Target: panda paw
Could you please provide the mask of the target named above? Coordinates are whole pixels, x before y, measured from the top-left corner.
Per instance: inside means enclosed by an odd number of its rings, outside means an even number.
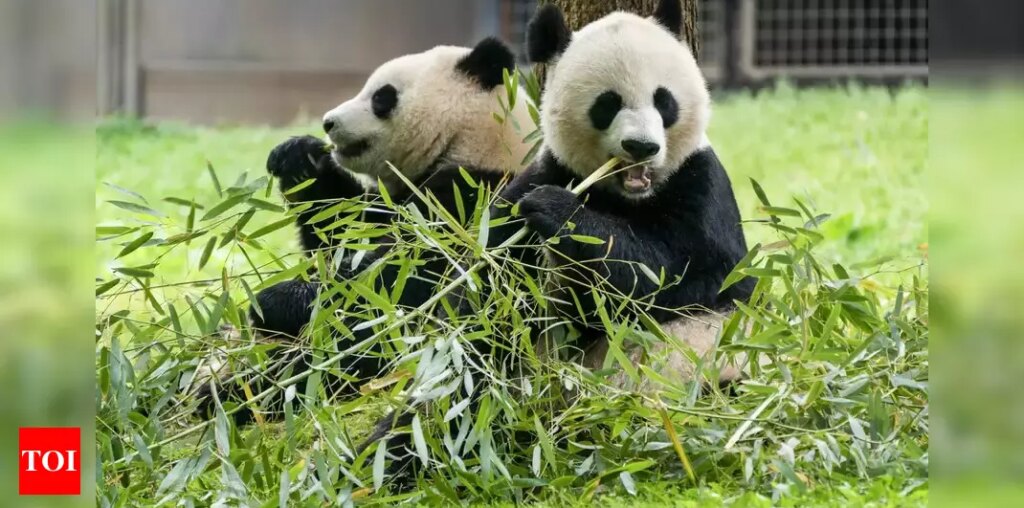
[[[286,191],[306,180],[317,177],[320,173],[330,162],[325,158],[330,156],[327,144],[321,139],[309,135],[292,137],[276,146],[269,154],[266,165],[269,174],[279,179],[281,190]]]
[[[526,220],[529,227],[545,238],[554,237],[570,218],[572,213],[578,208],[579,202],[576,195],[564,188],[552,185],[544,185],[533,190],[524,196],[519,202],[519,212]]]
[[[309,323],[317,296],[319,284],[312,282],[307,282],[299,280],[290,280],[280,282],[262,290],[255,296],[258,307],[250,307],[249,316],[252,328],[264,337],[300,337],[303,328]]]

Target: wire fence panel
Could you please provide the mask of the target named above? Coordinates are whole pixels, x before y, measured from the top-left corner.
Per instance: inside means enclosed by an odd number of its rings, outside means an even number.
[[[701,41],[700,64],[711,84],[739,84],[771,78],[785,77],[830,79],[840,77],[861,78],[924,78],[928,71],[928,0],[700,0],[699,34]],[[517,47],[521,59],[525,60],[525,28],[538,3],[534,0],[502,0],[502,31],[506,39]],[[736,34],[728,33],[729,19],[735,20]]]
[[[755,79],[780,76],[821,78],[842,77],[917,77],[926,75],[928,68],[928,0],[744,0],[740,10],[741,26],[740,68],[747,77]]]

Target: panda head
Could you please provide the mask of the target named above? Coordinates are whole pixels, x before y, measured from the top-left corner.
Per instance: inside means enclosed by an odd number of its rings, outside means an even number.
[[[498,97],[504,95],[503,70],[514,73],[515,59],[511,50],[497,39],[486,38],[473,48],[439,46],[425,52],[403,56],[387,62],[374,71],[358,95],[327,112],[323,118],[323,126],[334,148],[333,155],[341,167],[382,181],[388,186],[401,185],[386,163],[390,162],[413,182],[432,167],[444,162],[504,171],[516,171],[529,148],[521,141],[528,134],[532,124],[524,101],[519,100],[512,113],[515,121],[498,123],[491,113],[501,113]],[[520,133],[513,125],[525,130]]]
[[[528,51],[531,62],[548,64],[546,86],[542,101],[541,122],[547,148],[560,162],[579,175],[587,176],[615,156],[631,167],[601,181],[598,185],[631,199],[642,199],[650,196],[686,159],[705,142],[704,133],[710,117],[710,99],[706,83],[689,48],[677,38],[682,23],[680,0],[662,0],[652,18],[646,18],[623,12],[613,13],[591,23],[574,33],[570,32],[560,9],[550,3],[540,8],[528,27]]]

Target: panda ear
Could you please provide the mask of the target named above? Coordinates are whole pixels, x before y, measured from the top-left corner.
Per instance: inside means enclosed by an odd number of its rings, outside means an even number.
[[[467,76],[476,80],[484,90],[490,90],[504,82],[503,70],[507,69],[511,73],[515,67],[515,56],[506,45],[496,38],[489,37],[484,39],[473,48],[470,53],[458,61],[455,68]]]
[[[678,37],[682,30],[683,20],[682,6],[680,0],[660,0],[656,8],[654,15],[654,19],[660,24],[670,31],[674,35]]]
[[[527,39],[528,57],[531,63],[548,63],[562,53],[568,46],[572,35],[560,8],[553,4],[548,3],[539,8],[527,26]]]

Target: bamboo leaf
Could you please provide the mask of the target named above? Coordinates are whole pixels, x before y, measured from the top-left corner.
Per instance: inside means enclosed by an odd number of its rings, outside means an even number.
[[[163,201],[174,204],[186,207],[199,209],[203,209],[205,208],[201,205],[196,204],[194,200],[189,200],[177,197],[169,196],[171,197],[164,197]]]
[[[112,271],[133,277],[142,278],[150,278],[154,276],[154,273],[149,268],[135,267],[115,267]]]
[[[205,221],[216,218],[228,210],[244,202],[249,198],[249,194],[242,194],[229,197],[216,205],[206,212],[200,221]]]
[[[98,226],[95,228],[97,239],[100,240],[104,240],[118,237],[141,229],[137,227],[117,226]]]
[[[768,199],[766,194],[760,184],[754,179],[750,178],[751,184],[755,193],[762,205],[766,207],[770,207],[772,205]]]
[[[203,269],[209,260],[212,253],[216,245],[217,237],[211,237],[208,241],[201,255],[198,268],[201,270]]]
[[[424,436],[422,426],[419,415],[418,414],[413,417],[412,425],[413,435],[416,452],[423,465],[429,464],[429,451]]]
[[[384,477],[387,446],[387,439],[382,439],[377,444],[377,449],[375,453],[372,469],[373,483],[373,487],[375,491],[379,491],[383,485]]]
[[[216,445],[219,453],[222,457],[228,457],[231,450],[229,428],[227,417],[219,400],[216,400],[215,430],[214,432]]]
[[[760,209],[764,212],[770,215],[774,216],[778,216],[801,217],[800,211],[793,209],[780,207],[768,206],[762,206]]]
[[[148,205],[148,201],[140,194],[136,192],[117,185],[112,184],[108,182],[103,182],[105,186],[106,186],[116,191],[134,198]]]
[[[643,274],[657,286],[662,286],[662,282],[658,275],[653,272],[650,267],[643,263],[638,263],[637,265]]]
[[[628,471],[621,471],[619,474],[619,478],[625,490],[632,496],[636,496],[637,492],[636,486],[634,481],[631,475]]]
[[[278,492],[278,499],[279,507],[284,508],[289,506],[291,476],[290,471],[286,468],[281,469]]]
[[[141,205],[134,203],[114,200],[110,200],[108,203],[131,212],[139,213],[159,218],[166,217],[163,213],[147,206]]]
[[[573,240],[581,243],[593,245],[602,245],[606,243],[605,240],[591,236],[590,236],[572,234],[568,236]]]
[[[217,192],[218,196],[223,196],[223,191],[220,182],[212,165],[210,161],[206,161],[206,165],[208,173],[210,176],[214,186],[215,191]]]
[[[313,179],[308,179],[292,187],[283,193],[286,196],[291,196],[296,194],[316,183],[316,178],[311,178]]]
[[[470,402],[470,399],[467,398],[460,401],[456,404],[451,407],[446,413],[443,421],[447,423],[456,417],[461,416],[463,412]]]
[[[264,236],[294,223],[294,219],[290,217],[282,219],[260,228],[250,234],[246,235],[246,240],[252,240]]]
[[[95,292],[95,296],[99,296],[103,294],[121,282],[120,279],[115,278],[101,284],[96,288]]]
[[[752,261],[761,250],[761,244],[757,244],[748,251],[748,252],[737,264],[732,271],[723,282],[722,286],[718,293],[723,292],[734,285],[745,277],[746,275],[743,270],[751,265]]]
[[[143,245],[153,237],[153,231],[149,231],[144,233],[128,244],[119,252],[116,258],[121,258],[133,252]]]
[[[676,452],[678,457],[691,481],[696,485],[696,476],[689,459],[675,430],[674,425],[671,420],[664,405],[659,405],[657,409],[662,419],[663,426]]]
[[[267,211],[278,213],[282,213],[286,211],[284,207],[267,201],[256,198],[250,198],[247,203],[255,208]]]
[[[490,207],[484,206],[481,213],[478,237],[478,246],[482,249],[486,249],[488,243],[490,227]]]

